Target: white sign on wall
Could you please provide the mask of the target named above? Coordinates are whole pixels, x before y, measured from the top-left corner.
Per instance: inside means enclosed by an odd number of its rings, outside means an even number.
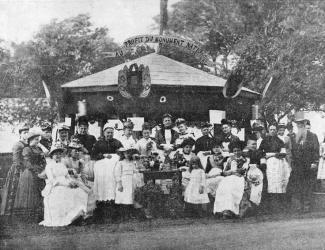
[[[221,124],[221,120],[226,118],[226,112],[221,110],[209,110],[209,116],[211,125],[212,124]]]

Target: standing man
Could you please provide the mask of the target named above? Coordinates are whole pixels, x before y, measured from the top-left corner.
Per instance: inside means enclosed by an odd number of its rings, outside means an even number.
[[[161,129],[157,131],[155,138],[156,140],[157,147],[160,149],[167,149],[167,147],[174,148],[173,145],[178,137],[178,133],[173,129],[172,128],[172,116],[169,114],[164,114],[162,119],[163,123],[163,125]]]
[[[236,143],[240,141],[240,139],[236,136],[231,133],[231,123],[225,119],[224,118],[221,122],[222,126],[222,134],[217,138],[221,143],[223,152],[224,152],[227,154],[229,154],[229,147],[228,147],[230,143]]]
[[[295,115],[295,122],[297,126],[297,133],[294,138],[292,142],[292,154],[293,168],[289,182],[288,191],[292,195],[291,200],[293,209],[297,211],[306,212],[310,211],[310,206],[312,193],[315,183],[316,179],[317,167],[317,163],[319,159],[319,144],[315,136],[311,132],[306,129],[307,119],[306,120],[303,112],[297,112]]]
[[[95,136],[91,135],[88,134],[88,130],[89,126],[88,121],[87,119],[80,119],[78,122],[78,131],[76,135],[75,136],[83,146],[86,154],[91,154],[93,147],[96,142],[96,140]]]
[[[93,160],[98,160],[103,158],[104,154],[113,154],[117,153],[118,149],[123,147],[122,143],[118,140],[114,138],[114,128],[106,124],[103,129],[104,139],[105,140],[98,140],[95,144],[93,148],[92,155]]]

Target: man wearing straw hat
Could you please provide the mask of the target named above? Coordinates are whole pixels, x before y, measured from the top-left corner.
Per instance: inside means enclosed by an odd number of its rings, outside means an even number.
[[[310,204],[312,192],[315,183],[316,177],[317,163],[319,159],[319,144],[317,140],[311,132],[306,129],[306,120],[304,112],[297,112],[295,115],[295,121],[298,130],[292,141],[292,171],[288,187],[288,191],[291,196],[292,208],[298,211],[304,212],[308,212],[310,209]]]

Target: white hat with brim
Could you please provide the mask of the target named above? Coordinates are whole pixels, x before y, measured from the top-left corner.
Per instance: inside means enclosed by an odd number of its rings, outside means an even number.
[[[49,154],[51,157],[54,153],[59,152],[63,153],[64,152],[64,148],[59,147],[55,147],[51,149],[49,153]]]
[[[104,131],[107,129],[113,129],[114,131],[114,127],[109,123],[106,123],[103,128],[103,132]]]

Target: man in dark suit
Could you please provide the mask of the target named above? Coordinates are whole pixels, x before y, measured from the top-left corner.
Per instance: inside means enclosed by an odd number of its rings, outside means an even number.
[[[319,143],[316,136],[306,129],[306,120],[303,112],[297,112],[295,116],[295,121],[297,125],[298,130],[296,134],[292,139],[292,170],[290,178],[288,187],[288,191],[291,196],[291,198],[293,209],[300,211],[307,212],[310,210],[310,206],[312,193],[315,184],[317,171],[317,163],[319,159]]]
[[[172,116],[169,114],[164,114],[162,119],[163,125],[161,129],[156,132],[155,141],[156,139],[157,148],[162,149],[166,149],[166,147],[170,147],[173,148],[172,144],[173,145],[178,137],[178,133],[173,129],[172,128]],[[163,145],[161,144],[165,144],[165,146]]]

